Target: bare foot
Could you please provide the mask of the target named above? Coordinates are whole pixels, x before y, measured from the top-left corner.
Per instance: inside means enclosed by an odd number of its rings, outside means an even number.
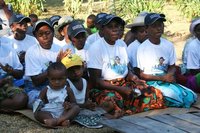
[[[59,125],[57,123],[57,119],[52,118],[50,119],[45,119],[44,122],[47,126],[53,127]]]
[[[68,120],[66,120],[62,122],[61,125],[61,126],[68,127],[69,127],[70,123],[70,121]]]

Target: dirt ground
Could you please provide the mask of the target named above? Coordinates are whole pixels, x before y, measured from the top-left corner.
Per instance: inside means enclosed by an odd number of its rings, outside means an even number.
[[[36,123],[21,115],[17,114],[14,115],[0,114],[0,133],[5,133],[9,132],[10,133],[14,132],[15,133],[44,133],[42,132],[49,133],[54,133],[54,132],[58,133],[63,132],[78,133],[95,133],[93,132],[100,133],[110,133],[114,132],[112,129],[105,127],[101,129],[90,129],[84,128],[78,125],[74,125],[69,128],[59,129],[55,130],[51,129],[47,129],[42,127]],[[173,42],[176,50],[177,56],[177,64],[180,64],[181,62],[182,51],[184,46],[185,41],[189,35],[189,29],[190,21],[185,18],[181,15],[181,12],[176,9],[173,5],[168,5],[164,7],[163,13],[166,15],[167,21],[165,24],[165,33],[167,38]],[[51,5],[52,6],[48,7],[48,12],[44,12],[40,17],[40,18],[49,17],[54,14],[64,15],[68,15],[68,14],[62,7],[63,3],[60,2],[63,0],[57,0],[57,4],[51,0],[49,0],[49,5]]]

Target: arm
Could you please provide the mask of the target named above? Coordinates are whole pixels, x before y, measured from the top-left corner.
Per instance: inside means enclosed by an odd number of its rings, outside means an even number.
[[[38,86],[47,81],[47,71],[44,72],[38,75],[32,76],[31,77],[32,81],[35,86]]]
[[[167,74],[160,76],[154,75],[146,74],[142,71],[140,69],[140,77],[145,80],[149,81],[150,80],[162,81],[167,82],[175,82],[175,77],[174,77],[176,69],[175,71],[175,64],[170,66],[169,67],[167,73]]]
[[[39,98],[40,99],[45,103],[48,103],[47,96],[46,97],[47,89],[49,88],[45,87],[47,88],[42,89],[40,93]]]
[[[89,93],[88,88],[87,86],[86,90],[85,103],[81,104],[77,104],[80,106],[78,107],[90,109],[92,110],[95,110],[95,103],[90,100],[89,97]]]
[[[8,20],[9,20],[13,13],[11,13],[13,12],[9,10],[7,5],[6,4],[4,0],[0,0],[0,5],[4,11]]]
[[[17,79],[19,79],[23,77],[24,73],[24,71],[22,70],[13,69],[13,67],[11,67],[11,66],[7,64],[4,66],[0,63],[0,67],[6,72],[10,75]]]
[[[103,89],[112,90],[116,91],[122,95],[127,96],[129,96],[133,91],[134,90],[130,89],[127,87],[118,86],[112,85],[108,82],[105,81],[101,79],[101,70],[97,69],[89,68],[89,72],[92,84],[93,83],[94,83],[94,87],[102,89],[103,87]]]

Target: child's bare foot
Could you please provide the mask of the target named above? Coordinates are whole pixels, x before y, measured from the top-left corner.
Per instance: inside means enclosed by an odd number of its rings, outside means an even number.
[[[68,120],[66,120],[62,122],[61,125],[61,126],[68,127],[69,127],[70,123],[70,121]]]
[[[44,120],[44,124],[46,124],[48,126],[53,127],[58,125],[57,120],[57,119],[52,118],[50,119],[46,119]]]

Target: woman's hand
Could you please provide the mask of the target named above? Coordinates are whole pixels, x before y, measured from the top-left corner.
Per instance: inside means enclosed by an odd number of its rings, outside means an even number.
[[[71,54],[72,54],[72,53],[71,49],[67,49],[66,51],[63,51],[62,48],[58,54],[57,58],[57,62],[59,62],[65,57]]]
[[[1,67],[3,71],[7,72],[9,74],[13,73],[14,70],[10,65],[6,64],[5,66],[0,63],[0,67]]]
[[[135,84],[135,88],[142,89],[146,88],[149,86],[145,83],[147,82],[144,80],[139,79],[136,75],[132,75],[132,76],[128,78],[130,79],[126,79],[130,82],[134,82]]]
[[[176,80],[174,74],[170,73],[165,74],[167,75],[162,76],[162,81],[167,82],[173,83],[177,81]]]

